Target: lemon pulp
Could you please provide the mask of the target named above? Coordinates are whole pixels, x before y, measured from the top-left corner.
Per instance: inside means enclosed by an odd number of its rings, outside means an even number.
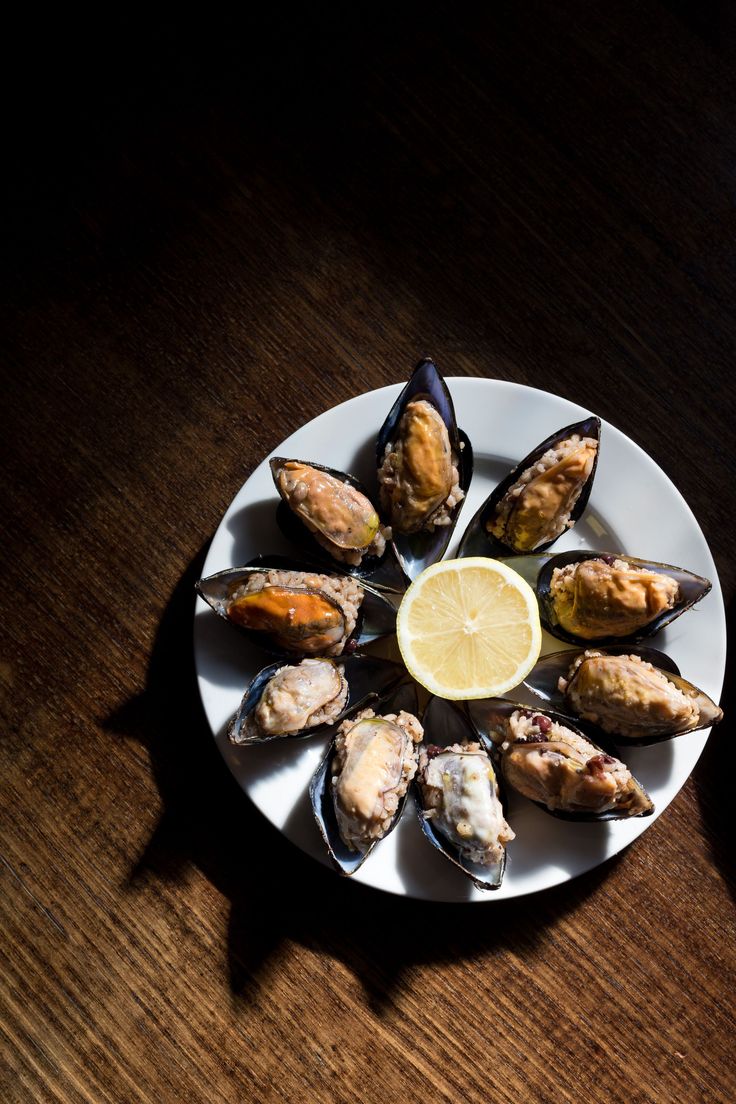
[[[442,561],[429,567],[411,584],[403,598],[397,617],[397,639],[405,665],[414,678],[431,692],[446,698],[467,699],[504,694],[523,680],[537,661],[541,647],[541,630],[536,598],[530,585],[508,565],[495,560],[476,557],[466,559]]]

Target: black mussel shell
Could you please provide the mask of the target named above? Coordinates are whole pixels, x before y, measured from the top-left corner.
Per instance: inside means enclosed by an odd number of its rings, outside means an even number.
[[[393,441],[405,407],[412,401],[427,400],[435,407],[446,425],[452,449],[458,458],[459,483],[466,496],[471,482],[473,467],[473,453],[469,438],[457,425],[452,398],[443,378],[430,358],[425,358],[420,361],[410,379],[394,404],[378,435],[376,451],[377,468],[382,466],[387,444]],[[395,553],[407,578],[412,581],[427,567],[441,559],[446,551],[463,505],[464,499],[454,508],[452,524],[435,528],[433,532],[422,531],[411,534],[394,534],[393,543]]]
[[[282,497],[276,512],[277,523],[282,533],[307,557],[325,571],[336,571],[371,580],[372,586],[401,594],[406,588],[406,578],[397,560],[391,542],[387,541],[383,556],[365,556],[359,565],[353,565],[340,561],[318,542],[314,535]],[[352,486],[371,502],[378,513],[378,509],[366,487],[355,476],[312,461],[299,461]],[[269,462],[276,489],[280,491],[277,481],[277,470],[289,459],[281,456],[271,458]]]
[[[248,687],[237,711],[228,725],[228,735],[231,742],[241,747],[248,747],[274,740],[298,740],[317,735],[323,735],[348,716],[367,706],[382,695],[386,694],[406,677],[405,669],[400,665],[374,656],[352,655],[334,657],[329,660],[344,668],[344,676],[348,686],[348,695],[341,713],[330,723],[306,728],[297,733],[284,736],[274,735],[245,735],[245,723],[257,705],[268,683],[285,665],[284,661],[273,663],[259,671]]]
[[[426,707],[422,721],[425,729],[424,743],[443,747],[465,742],[480,742],[488,755],[489,751],[487,742],[480,739],[469,719],[464,707],[442,698],[432,697]],[[424,835],[433,846],[473,881],[476,887],[482,890],[498,889],[502,882],[506,865],[506,849],[499,863],[492,866],[485,866],[472,862],[443,834],[434,827],[433,821],[424,815],[421,789],[415,777],[414,786],[414,795],[420,826]],[[500,799],[504,805],[502,780],[497,776]]]
[[[496,726],[517,710],[536,716],[541,715],[566,727],[585,739],[603,754],[607,753],[606,747],[595,744],[585,728],[572,721],[570,717],[549,709],[534,707],[500,698],[474,700],[468,703],[469,716],[476,731],[483,737],[493,741],[502,771],[504,770],[504,755],[500,748],[503,738],[499,736]],[[613,809],[598,814],[579,810],[574,811],[550,810],[543,802],[533,802],[546,812],[560,819],[579,822],[604,822],[652,815],[654,806],[645,790],[634,777],[634,784],[640,798],[648,803],[648,807],[637,813]],[[506,778],[507,783],[511,786],[511,782]]]
[[[231,591],[250,574],[269,569],[315,573],[320,569],[322,574],[345,576],[344,572],[334,570],[326,571],[310,562],[274,554],[257,556],[243,567],[230,568],[198,581],[195,585],[198,594],[222,617],[230,624],[234,624],[227,616],[227,607]],[[358,613],[355,628],[344,646],[342,655],[349,655],[358,648],[395,632],[396,610],[385,594],[360,579],[359,584],[364,589],[364,598]],[[274,655],[284,656],[292,659],[300,657],[298,652],[284,650],[263,634],[234,625],[260,647]]]
[[[362,865],[375,848],[397,825],[403,813],[409,792],[400,801],[388,832],[379,840],[374,841],[365,853],[350,850],[340,837],[330,784],[332,759],[335,753],[334,738],[309,785],[309,793],[315,820],[332,862],[341,874],[350,876]],[[369,704],[377,715],[397,714],[402,710],[417,715],[417,692],[414,683],[406,681],[397,688]]]
[[[525,470],[535,464],[546,452],[574,434],[595,439],[600,443],[601,421],[596,415],[560,429],[538,445],[518,464],[509,473],[495,489],[475,514],[461,540],[457,554],[459,559],[470,556],[489,556],[497,558],[526,554],[500,541],[486,530],[486,524],[494,515],[497,506],[508,490]],[[599,447],[596,454],[591,473],[571,513],[573,526],[581,517],[587,505],[592,488],[598,461]],[[533,552],[540,552],[554,544],[564,534],[560,534],[551,540],[539,545]]]
[[[539,568],[535,587],[543,625],[552,635],[565,642],[588,647],[600,645],[634,643],[651,637],[689,609],[709,592],[712,584],[709,580],[675,566],[641,559],[622,553],[606,553],[594,551],[572,551],[539,558]],[[583,638],[567,632],[558,622],[551,597],[550,585],[554,569],[591,559],[603,559],[610,563],[617,559],[625,561],[635,566],[668,576],[676,580],[680,587],[681,597],[672,609],[665,611],[647,625],[628,636],[605,636],[594,638]],[[535,557],[524,557],[530,561]]]
[[[652,736],[630,737],[607,732],[588,720],[580,719],[594,740],[604,744],[613,742],[618,747],[648,746],[712,726],[722,718],[722,712],[707,694],[681,676],[678,666],[668,655],[656,649],[630,645],[612,645],[600,650],[609,655],[635,655],[656,668],[663,674],[680,690],[696,699],[700,713],[699,721],[686,729]],[[539,661],[524,681],[526,687],[541,698],[553,709],[573,713],[573,705],[567,701],[566,694],[558,689],[559,676],[565,677],[576,657],[582,654],[580,648],[547,654]]]

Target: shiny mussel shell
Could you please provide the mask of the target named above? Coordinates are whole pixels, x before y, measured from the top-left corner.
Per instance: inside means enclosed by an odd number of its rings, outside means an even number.
[[[603,782],[625,765],[592,742],[584,732],[574,726],[568,717],[546,709],[537,709],[504,699],[485,699],[469,702],[469,715],[478,732],[494,741],[506,783],[555,817],[572,821],[598,822],[650,815],[655,809],[647,793],[633,775],[624,780],[612,807],[598,811],[570,798],[565,802],[561,792],[565,786],[571,794],[587,795],[592,803],[609,803],[613,793]],[[533,720],[539,728],[549,731],[555,722],[572,734],[569,744],[559,738],[546,740],[540,732],[527,741],[513,738],[509,725],[514,712]],[[595,755],[587,755],[585,748],[572,746],[577,740],[594,749]],[[542,796],[547,782],[547,800]]]
[[[294,656],[343,655],[395,631],[396,610],[383,594],[341,572],[331,571],[330,576],[338,590],[328,594],[313,584],[300,586],[297,578],[290,579],[287,585],[268,586],[250,596],[242,593],[251,576],[269,571],[298,572],[314,577],[317,569],[311,564],[276,555],[257,557],[244,567],[226,569],[196,583],[197,592],[221,617],[244,630],[253,641],[272,654]],[[354,606],[359,601],[361,590],[363,595],[356,613]],[[341,591],[348,595],[344,600],[338,596]],[[347,639],[340,643],[347,630]]]
[[[722,711],[705,693],[682,677],[674,661],[665,654],[654,649],[627,645],[608,646],[602,653],[603,660],[596,662],[597,671],[589,673],[592,660],[580,665],[565,690],[559,690],[559,678],[567,680],[573,663],[586,653],[574,650],[552,653],[542,658],[526,678],[525,685],[553,708],[581,718],[592,737],[605,743],[613,740],[618,746],[646,746],[709,727],[722,719]],[[655,668],[654,680],[650,690],[650,671],[638,671],[636,661],[626,664],[626,657],[634,656]],[[667,688],[661,694],[662,679],[675,689],[675,708],[680,714],[671,716]],[[606,695],[605,669],[607,659],[614,661],[610,694]],[[617,731],[611,712],[620,716],[627,732]],[[601,724],[607,696],[609,718]],[[592,720],[598,702],[602,702],[597,721]],[[581,695],[586,703],[580,707]],[[631,685],[626,687],[630,675]]]
[[[406,580],[393,552],[390,541],[384,539],[385,529],[364,485],[352,475],[312,462],[275,457],[269,461],[274,482],[281,498],[277,511],[277,522],[283,534],[304,554],[327,569],[370,579],[380,588],[401,592],[405,589]]]
[[[487,527],[496,519],[498,509],[507,494],[519,481],[524,473],[538,463],[547,452],[557,448],[574,435],[594,440],[600,445],[601,422],[599,418],[591,416],[557,431],[531,451],[498,485],[476,513],[461,540],[458,552],[459,557],[483,555],[497,557],[526,554],[532,551],[541,551],[549,547],[579,520],[587,506],[597,466],[599,447],[594,452],[580,448],[564,459],[551,465],[548,470],[529,480],[520,494],[511,500],[514,504],[509,513],[503,537],[494,536]],[[562,530],[545,540],[544,530],[560,510],[568,515],[568,522]],[[584,481],[580,490],[580,482],[584,475]]]
[[[375,848],[398,824],[404,809],[408,792],[400,799],[389,826],[380,839],[376,839],[364,850],[352,850],[342,839],[332,791],[332,766],[336,751],[334,738],[310,783],[309,792],[315,821],[334,866],[345,876],[352,875],[365,861]],[[405,682],[370,705],[377,715],[399,714],[402,710],[417,716],[417,698],[415,685]]]
[[[436,498],[432,498],[435,487],[442,485],[442,476],[435,470],[442,465],[433,455],[432,415],[421,405],[428,402],[444,424],[449,440],[450,448],[456,459],[460,489],[466,494],[471,482],[473,464],[472,447],[466,435],[458,429],[452,399],[445,383],[431,359],[425,358],[420,362],[392,408],[378,436],[376,451],[377,466],[380,471],[384,463],[387,445],[397,442],[404,415],[410,416],[409,405],[415,403],[417,432],[412,449],[411,467],[418,485],[418,500],[428,502],[430,515],[437,504]],[[400,533],[394,525],[392,546],[407,577],[412,580],[428,566],[441,559],[449,543],[463,503],[459,500],[451,509],[449,524],[436,526],[433,531],[415,527],[421,523],[420,511],[412,512],[410,525],[416,531]]]
[[[636,642],[650,637],[670,623],[704,597],[712,587],[709,581],[684,569],[620,554],[574,551],[547,557],[525,557],[538,560],[536,590],[543,626],[557,638],[573,644],[589,646],[600,644]],[[585,565],[590,561],[602,562],[602,567],[583,568],[584,573],[573,587],[576,595],[572,622],[566,620],[560,601],[555,595],[555,569],[564,569],[577,564]],[[633,569],[629,576],[616,574],[615,561],[623,561]],[[577,627],[586,624],[585,636]],[[567,626],[571,624],[576,627],[576,632]],[[613,580],[606,581],[608,574]]]
[[[230,741],[239,746],[251,746],[276,739],[300,739],[324,733],[346,717],[378,699],[406,677],[403,666],[373,656],[353,655],[318,661],[335,670],[335,697],[345,688],[347,692],[337,713],[328,721],[315,725],[307,721],[297,730],[283,734],[273,730],[265,731],[258,722],[256,712],[266,690],[278,673],[284,670],[284,662],[271,663],[256,675],[246,691],[239,708],[229,724],[228,733]],[[319,699],[319,705],[326,705],[327,690]],[[298,708],[304,709],[301,701]]]
[[[505,843],[501,843],[501,856],[491,864],[481,864],[472,860],[464,849],[442,831],[434,816],[427,816],[429,810],[425,804],[420,767],[414,782],[414,792],[420,826],[425,837],[441,854],[473,881],[476,887],[483,890],[497,889],[502,882],[506,864]],[[455,745],[465,746],[478,743],[478,737],[463,707],[443,699],[432,696],[425,710],[422,722],[425,729],[424,750],[433,747],[446,748]],[[468,762],[478,763],[488,774],[487,785],[493,814],[500,816],[502,825],[508,829],[504,819],[501,787],[485,741],[480,750],[466,753]],[[465,793],[458,804],[466,814],[469,807]],[[436,760],[442,757],[442,752],[431,756]]]

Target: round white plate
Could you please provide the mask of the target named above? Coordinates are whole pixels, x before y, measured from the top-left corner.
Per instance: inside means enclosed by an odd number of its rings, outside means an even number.
[[[498,892],[480,892],[424,840],[410,801],[396,830],[375,849],[353,880],[393,893],[441,901],[492,901],[531,893],[560,884],[608,859],[644,832],[665,809],[688,778],[706,742],[707,730],[648,748],[631,749],[625,759],[655,802],[655,817],[599,824],[575,824],[553,818],[519,796],[511,795],[507,816],[517,836],[509,846],[505,879]],[[617,429],[604,422],[597,476],[583,521],[558,541],[553,551],[581,548],[615,551],[687,568],[712,580],[713,591],[694,609],[672,623],[651,642],[674,658],[684,675],[718,701],[722,687],[726,652],[725,614],[714,563],[697,522],[676,488],[647,454]],[[307,785],[325,750],[325,739],[275,742],[247,750],[229,744],[224,730],[253,674],[272,661],[198,598],[194,625],[195,659],[202,702],[216,741],[234,776],[262,813],[296,845],[325,865],[329,863],[311,813]],[[459,424],[469,435],[475,454],[474,477],[447,555],[451,556],[475,511],[509,469],[549,434],[591,412],[562,398],[513,383],[476,378],[448,378]],[[356,474],[372,486],[375,437],[403,384],[398,384],[358,396],[322,414],[279,445],[274,454],[315,461]],[[213,538],[202,575],[243,564],[259,553],[292,552],[274,521],[278,499],[266,458],[239,490]],[[565,646],[545,633],[542,654]]]

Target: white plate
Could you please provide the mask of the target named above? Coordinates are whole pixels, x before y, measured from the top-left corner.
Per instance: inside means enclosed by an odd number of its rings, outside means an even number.
[[[503,887],[491,894],[479,891],[424,840],[410,803],[396,831],[378,846],[353,880],[396,894],[442,901],[492,901],[532,893],[560,884],[613,856],[648,828],[684,785],[704,746],[708,731],[627,753],[627,761],[657,806],[654,817],[601,824],[572,824],[549,816],[522,798],[511,796],[508,818],[518,837],[510,845]],[[718,701],[722,686],[726,653],[725,614],[715,566],[699,526],[679,492],[649,456],[622,433],[604,421],[599,464],[590,502],[581,522],[553,546],[556,552],[580,547],[620,552],[687,568],[712,580],[712,593],[655,638],[653,644],[673,657],[685,676]],[[229,745],[224,730],[253,674],[273,659],[257,649],[198,599],[195,615],[195,660],[203,706],[219,747],[234,776],[262,813],[296,845],[322,863],[329,864],[308,805],[307,785],[325,750],[325,739],[269,744],[247,750]],[[474,477],[447,555],[451,555],[476,509],[508,470],[550,433],[589,414],[587,410],[557,396],[508,382],[471,378],[448,378],[459,424],[470,436],[475,455]],[[322,414],[279,445],[274,453],[318,462],[359,475],[372,485],[375,436],[403,385],[398,384],[359,396]],[[290,551],[275,523],[277,496],[266,459],[236,494],[213,539],[202,574],[244,564],[258,553]],[[565,646],[545,634],[542,654]]]

